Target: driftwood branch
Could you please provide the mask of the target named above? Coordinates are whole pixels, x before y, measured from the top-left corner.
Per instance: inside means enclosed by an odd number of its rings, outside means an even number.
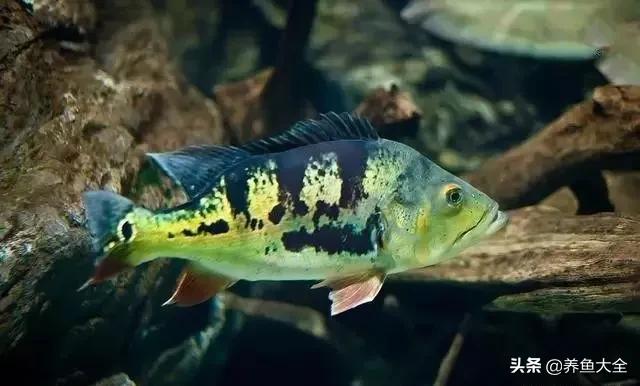
[[[225,125],[234,135],[233,141],[240,143],[280,131],[296,121],[309,115],[311,108],[305,87],[301,87],[306,69],[304,65],[304,55],[310,36],[311,29],[315,15],[316,0],[291,0],[288,12],[287,23],[282,35],[278,49],[277,62],[273,68],[266,69],[252,77],[244,80],[214,87],[214,97],[225,119]]]
[[[361,103],[356,109],[355,112],[360,115],[367,118],[378,130],[383,137],[390,139],[397,139],[409,136],[415,136],[419,126],[419,122],[422,114],[409,94],[401,91],[396,85],[392,85],[389,90],[382,88],[378,88],[372,91]]]
[[[277,61],[273,73],[264,87],[261,97],[263,109],[262,114],[265,119],[267,132],[274,132],[290,125],[304,116],[304,111],[308,96],[305,87],[301,87],[304,72],[304,56],[309,40],[315,14],[316,0],[291,0],[288,12],[287,23],[279,45]]]
[[[454,337],[451,345],[439,368],[438,373],[434,382],[434,386],[446,386],[455,366],[457,360],[463,345],[465,337],[469,329],[471,322],[471,314],[466,314],[460,325],[459,330]]]
[[[563,312],[598,311],[603,312],[640,312],[640,217],[630,218],[607,214],[584,216],[565,215],[557,211],[541,208],[525,208],[511,213],[511,222],[504,231],[465,253],[459,258],[443,264],[403,274],[401,278],[412,281],[448,281],[464,284],[497,286],[498,296],[490,306],[501,309],[518,311]]]
[[[580,181],[595,175],[604,169],[638,169],[640,164],[640,87],[632,87],[607,86],[596,89],[592,99],[575,106],[528,141],[489,161],[478,170],[468,176],[468,180],[495,199],[505,208],[516,208],[535,204],[560,187],[570,185],[579,190],[586,185]],[[596,196],[598,209],[607,208],[607,202],[603,202],[602,188],[595,187],[596,195],[589,193],[577,193],[583,213],[594,212],[584,200],[591,200]]]

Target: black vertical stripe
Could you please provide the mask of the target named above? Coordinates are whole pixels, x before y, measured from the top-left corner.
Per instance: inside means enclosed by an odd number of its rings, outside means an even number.
[[[243,213],[248,221],[250,220],[250,215],[248,209],[248,181],[249,175],[248,170],[255,166],[255,162],[251,162],[252,165],[240,165],[234,167],[225,174],[226,193],[233,215],[236,216]]]
[[[342,181],[341,195],[339,203],[339,206],[343,208],[354,208],[362,200],[367,198],[362,183],[365,174],[368,155],[367,146],[367,142],[363,141],[350,141],[345,143],[344,149],[339,152],[338,162],[340,174]]]
[[[309,158],[312,157],[312,147],[300,148],[280,154],[275,158],[277,167],[277,178],[279,186],[279,200],[282,204],[287,200],[291,200],[294,216],[305,216],[310,210],[305,203],[300,200],[300,195],[302,190],[304,179],[304,173],[309,162]]]
[[[279,186],[279,199],[281,207],[289,199],[295,216],[304,216],[318,208],[310,208],[299,198],[303,187],[305,171],[311,159],[320,161],[322,155],[332,152],[336,154],[339,173],[342,183],[339,207],[346,208],[354,208],[363,199],[367,198],[363,188],[362,182],[365,172],[370,145],[373,141],[355,140],[320,143],[297,148],[281,153],[253,157],[249,164],[245,162],[226,173],[227,188],[226,193],[234,215],[245,214],[247,218],[247,226],[251,226],[248,210],[248,187],[247,180],[250,176],[246,169],[251,170],[257,167],[265,167],[267,161],[271,160],[275,162],[276,168],[275,172]],[[277,208],[271,217],[271,222],[278,223],[284,214],[281,208]],[[329,215],[333,218],[334,208],[320,208],[322,213],[325,209],[329,209]]]

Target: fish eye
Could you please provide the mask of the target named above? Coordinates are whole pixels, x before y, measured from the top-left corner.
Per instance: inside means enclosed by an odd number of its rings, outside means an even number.
[[[125,220],[120,223],[119,228],[119,235],[121,239],[122,240],[126,242],[131,240],[134,231],[133,226],[130,222]]]
[[[445,193],[447,204],[451,207],[455,208],[459,207],[462,203],[464,199],[464,195],[462,190],[459,186],[454,185],[448,186]]]

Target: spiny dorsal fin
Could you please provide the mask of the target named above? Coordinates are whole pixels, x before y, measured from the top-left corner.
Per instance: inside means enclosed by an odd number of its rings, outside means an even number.
[[[164,173],[181,185],[191,200],[209,187],[214,181],[216,176],[235,163],[252,155],[280,152],[294,148],[322,142],[349,139],[369,139],[374,140],[379,138],[376,131],[367,120],[356,115],[348,113],[337,114],[331,112],[320,116],[317,120],[307,120],[296,123],[291,128],[280,134],[252,142],[239,147],[227,147],[211,145],[207,146],[191,146],[172,152],[147,154]]]
[[[312,119],[298,122],[290,128],[282,133],[243,145],[241,148],[253,154],[262,154],[280,152],[294,148],[317,143],[329,141],[355,139],[368,139],[375,140],[379,138],[378,134],[369,121],[354,114],[348,113],[344,113],[338,114],[331,112],[329,113],[320,115],[320,119]]]
[[[148,153],[147,156],[165,173],[175,181],[183,188],[190,199],[193,198],[206,189],[215,181],[215,177],[231,165],[250,156],[246,151],[232,146],[227,147],[211,145],[206,146],[190,146],[176,151],[161,153]]]

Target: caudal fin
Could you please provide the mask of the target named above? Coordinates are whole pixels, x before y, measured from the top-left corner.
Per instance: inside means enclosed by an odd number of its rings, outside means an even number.
[[[89,230],[93,237],[94,249],[97,255],[95,262],[95,269],[93,275],[79,290],[83,289],[92,284],[101,282],[132,266],[126,261],[127,257],[110,252],[106,254],[105,244],[109,243],[113,246],[119,243],[128,242],[127,235],[131,236],[132,229],[130,224],[123,224],[118,238],[118,226],[123,218],[134,208],[133,202],[117,194],[106,191],[92,191],[83,193],[83,198]]]
[[[118,224],[126,214],[130,212],[134,206],[132,201],[115,193],[107,191],[91,191],[83,193],[83,200],[89,229],[94,239],[95,247],[102,248],[111,236],[113,236]]]

